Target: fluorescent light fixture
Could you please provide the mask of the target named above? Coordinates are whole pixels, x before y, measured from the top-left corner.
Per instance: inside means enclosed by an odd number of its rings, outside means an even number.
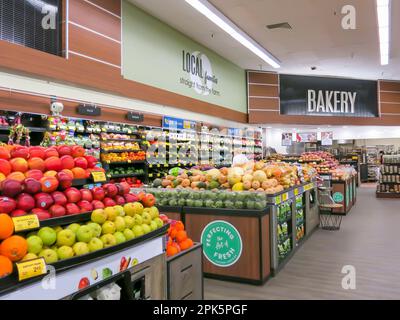
[[[223,30],[240,43],[264,61],[270,65],[275,68],[280,68],[279,60],[270,53],[240,29],[231,21],[217,9],[206,0],[184,0],[189,4]]]
[[[376,0],[377,7],[378,27],[379,34],[380,54],[381,65],[389,65],[390,36],[390,0]]]

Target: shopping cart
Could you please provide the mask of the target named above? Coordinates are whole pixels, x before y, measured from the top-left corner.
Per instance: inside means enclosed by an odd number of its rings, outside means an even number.
[[[319,181],[318,186],[319,210],[320,222],[320,226],[323,230],[327,230],[334,231],[339,230],[341,225],[342,219],[342,215],[334,213],[334,209],[338,209],[343,207],[343,205],[335,203],[331,195],[332,188],[321,181]]]

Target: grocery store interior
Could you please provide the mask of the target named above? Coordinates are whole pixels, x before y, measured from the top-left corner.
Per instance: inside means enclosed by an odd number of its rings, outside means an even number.
[[[398,39],[400,2],[396,0],[84,0],[0,0],[0,300],[306,300],[399,299],[400,289],[397,274],[400,258],[396,251],[400,194],[400,43]]]

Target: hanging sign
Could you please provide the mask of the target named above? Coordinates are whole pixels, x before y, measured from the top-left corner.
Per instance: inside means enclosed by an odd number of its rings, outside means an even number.
[[[326,146],[331,146],[333,143],[333,132],[321,132],[321,145]]]
[[[282,146],[291,146],[293,141],[293,134],[291,133],[283,133],[282,136]]]
[[[101,108],[95,105],[79,105],[78,108],[78,114],[82,115],[93,116],[100,116],[101,114]]]
[[[359,117],[379,117],[377,93],[377,81],[337,78],[290,75],[280,75],[280,114],[285,115],[326,116]]]
[[[180,129],[195,130],[196,128],[197,123],[194,121],[187,120],[179,118],[170,117],[168,116],[164,116],[163,119],[163,128],[174,129]]]
[[[317,133],[311,132],[309,133],[297,133],[296,136],[296,142],[303,142],[305,143],[316,142],[318,141],[317,137]]]
[[[127,120],[135,122],[143,122],[144,120],[144,115],[140,113],[132,112],[128,112],[127,115]]]

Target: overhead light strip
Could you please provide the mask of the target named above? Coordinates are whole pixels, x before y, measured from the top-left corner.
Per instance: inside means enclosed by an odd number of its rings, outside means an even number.
[[[189,4],[223,30],[240,43],[264,61],[270,65],[275,68],[280,68],[279,60],[276,58],[264,48],[261,46],[244,32],[240,29],[231,21],[217,9],[206,0],[184,0]]]
[[[390,36],[390,0],[376,0],[377,6],[378,28],[379,33],[380,55],[381,65],[389,65]]]

